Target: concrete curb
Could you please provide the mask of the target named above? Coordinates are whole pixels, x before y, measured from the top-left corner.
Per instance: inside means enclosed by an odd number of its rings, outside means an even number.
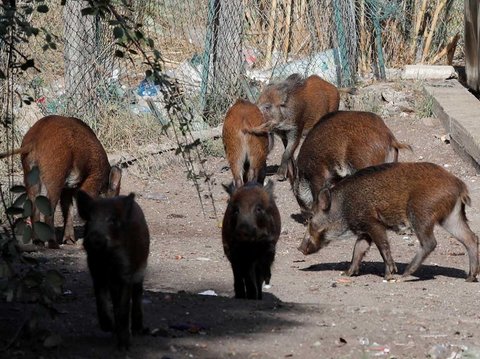
[[[445,80],[443,81],[430,81],[424,84],[424,90],[428,96],[431,96],[433,103],[432,109],[435,116],[440,119],[445,129],[450,135],[452,144],[461,157],[471,162],[480,173],[480,101],[456,80]]]

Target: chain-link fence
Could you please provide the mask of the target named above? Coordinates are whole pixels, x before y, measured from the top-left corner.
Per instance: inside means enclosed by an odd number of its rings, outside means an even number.
[[[463,1],[459,0],[217,0],[147,0],[133,1],[130,16],[143,25],[143,31],[153,38],[163,57],[165,72],[177,81],[195,114],[192,126],[196,129],[220,123],[227,108],[240,96],[255,101],[262,86],[273,79],[282,79],[293,73],[316,74],[339,86],[350,86],[361,76],[372,74],[379,78],[385,78],[385,68],[396,67],[409,63],[463,62]],[[112,30],[96,16],[81,16],[81,10],[88,2],[67,0],[65,6],[60,6],[58,1],[48,0],[49,12],[25,15],[32,23],[47,29],[56,45],[43,52],[46,38],[35,38],[24,47],[34,57],[40,72],[31,71],[17,83],[22,93],[32,93],[35,101],[34,105],[24,109],[33,118],[52,113],[69,114],[92,120],[94,128],[101,120],[101,110],[113,102],[119,105],[122,111],[136,116],[152,114],[152,109],[161,115],[163,104],[160,90],[146,79],[141,57],[136,62],[113,57],[116,48]]]

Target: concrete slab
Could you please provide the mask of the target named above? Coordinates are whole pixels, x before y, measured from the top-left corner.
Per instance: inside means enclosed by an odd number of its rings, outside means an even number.
[[[459,155],[473,163],[476,168],[480,171],[480,101],[456,80],[433,81],[427,82],[424,87],[425,92],[432,98],[432,110],[435,116],[440,119],[446,131],[450,134],[453,144]]]

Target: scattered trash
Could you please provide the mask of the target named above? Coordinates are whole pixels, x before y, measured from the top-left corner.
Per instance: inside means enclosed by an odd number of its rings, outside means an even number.
[[[199,257],[197,258],[196,259],[196,260],[203,261],[209,261],[212,259],[205,257]]]
[[[338,283],[342,283],[347,284],[345,283],[350,283],[353,281],[350,278],[342,277],[339,278],[335,281]]]
[[[74,293],[70,290],[65,290],[63,293],[63,295],[71,295]]]
[[[270,284],[266,284],[262,287],[265,289],[270,289],[272,286]]]
[[[182,214],[170,213],[172,214],[168,214],[166,218],[169,219],[177,219],[186,218],[186,216]]]
[[[323,52],[316,53],[310,56],[298,60],[290,61],[284,64],[275,67],[272,74],[272,78],[276,78],[280,77],[285,78],[294,73],[300,73],[305,76],[309,76],[313,74],[319,75],[321,77],[325,80],[333,84],[337,85],[338,78],[337,75],[337,70],[335,58],[339,56],[337,47],[334,49],[330,49]]]
[[[137,88],[137,94],[142,97],[150,96],[150,97],[158,95],[160,91],[158,86],[154,85],[151,80],[143,79],[140,83]]]
[[[390,348],[386,345],[381,345],[375,342],[373,343],[365,349],[366,351],[370,352],[374,352],[373,356],[378,356],[385,355],[389,353],[390,353]]]
[[[434,135],[435,138],[439,139],[446,144],[449,144],[451,140],[450,134],[445,134],[447,135]]]
[[[213,290],[206,290],[197,294],[201,295],[214,296],[218,296],[218,294]]]

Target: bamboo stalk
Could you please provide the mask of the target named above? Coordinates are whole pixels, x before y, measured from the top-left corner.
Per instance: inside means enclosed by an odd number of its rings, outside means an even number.
[[[414,59],[415,54],[416,50],[416,44],[422,22],[424,18],[427,6],[427,1],[429,0],[423,0],[421,8],[418,14],[417,15],[416,22],[412,38],[411,39],[410,56],[408,56],[412,59]]]
[[[445,47],[435,55],[431,62],[433,65],[437,62],[443,57],[447,54],[447,64],[450,65],[452,64],[453,58],[455,52],[456,46],[460,37],[460,36],[459,32],[457,34],[451,37]]]
[[[433,37],[434,32],[436,28],[438,22],[439,16],[441,12],[447,3],[448,0],[440,0],[438,3],[437,7],[435,10],[430,29],[423,51],[422,58],[421,62],[423,63],[425,60],[427,56],[430,49]]]
[[[289,60],[288,59],[288,55],[290,48],[291,44],[292,30],[291,26],[292,12],[292,0],[286,0],[286,5],[285,10],[286,14],[285,23],[285,39],[283,48],[285,61]]]
[[[277,6],[277,0],[272,0],[268,26],[267,47],[266,55],[265,59],[266,65],[267,68],[271,67],[272,55],[274,39],[275,25],[275,18]]]
[[[360,3],[360,71],[362,75],[366,74],[368,71],[368,66],[367,53],[368,49],[367,44],[367,38],[365,14],[365,0],[361,0]]]

